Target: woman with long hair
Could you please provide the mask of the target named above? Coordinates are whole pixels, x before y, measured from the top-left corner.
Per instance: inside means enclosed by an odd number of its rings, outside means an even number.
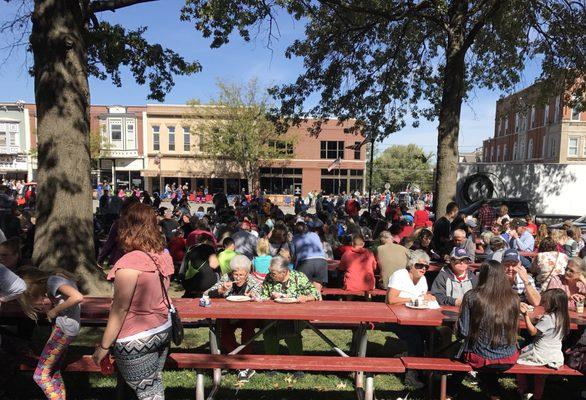
[[[171,322],[169,314],[169,304],[166,304],[164,291],[168,289],[171,275],[174,271],[173,262],[169,253],[164,251],[164,239],[157,223],[157,217],[152,207],[141,203],[137,203],[130,206],[119,221],[118,236],[119,244],[125,255],[118,260],[106,278],[114,281],[113,301],[105,331],[93,355],[94,362],[99,365],[103,358],[111,351],[121,375],[126,382],[135,392],[139,399],[164,399],[164,390],[162,380],[162,371],[167,355],[171,332]]]
[[[518,320],[520,306],[519,297],[512,289],[503,267],[499,262],[491,260],[481,264],[478,286],[464,295],[457,327],[459,335],[465,339],[461,351],[461,358],[479,372],[478,375],[483,391],[489,393],[497,391],[497,395],[493,395],[490,399],[498,399],[499,384],[496,372],[506,371],[516,363],[518,358],[517,340]]]

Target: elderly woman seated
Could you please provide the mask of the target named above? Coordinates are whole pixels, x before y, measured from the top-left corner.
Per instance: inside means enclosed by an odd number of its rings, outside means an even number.
[[[223,297],[226,298],[230,296],[248,296],[254,299],[260,299],[261,284],[251,273],[251,262],[245,255],[235,255],[230,262],[231,273],[222,275],[219,282],[203,293],[213,297],[219,298]],[[218,321],[218,326],[220,330],[221,344],[222,348],[225,353],[229,353],[235,350],[239,345],[236,340],[235,333],[236,329],[242,328],[241,341],[243,344],[247,342],[254,336],[256,324],[256,320],[230,320],[222,319]],[[255,370],[243,370],[238,373],[238,379],[242,381],[247,381],[255,372]],[[250,354],[251,350],[249,345],[240,351],[241,354]]]
[[[272,257],[268,273],[263,283],[261,294],[261,299],[295,299],[299,302],[303,303],[312,301],[321,300],[321,296],[315,287],[303,273],[289,269],[289,260],[280,256]],[[290,355],[300,355],[303,350],[302,346],[301,333],[303,326],[302,321],[279,321],[264,333],[264,342],[266,354],[279,354],[279,342],[282,338],[287,345]]]

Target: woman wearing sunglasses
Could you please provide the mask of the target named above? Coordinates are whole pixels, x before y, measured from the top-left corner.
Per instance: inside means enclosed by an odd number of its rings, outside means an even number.
[[[406,268],[395,271],[391,276],[389,280],[387,294],[387,304],[392,305],[403,304],[422,297],[427,301],[435,300],[434,296],[428,293],[428,286],[425,274],[429,266],[430,258],[428,254],[422,250],[417,250],[412,252],[409,256]]]
[[[391,276],[389,280],[387,292],[387,304],[392,305],[400,305],[422,297],[426,300],[430,301],[435,300],[434,296],[428,293],[428,286],[427,281],[424,275],[428,268],[430,259],[427,253],[422,250],[415,250],[410,253],[406,268],[395,271]],[[391,330],[395,332],[399,339],[406,342],[408,356],[420,357],[424,355],[424,342],[425,332],[418,327],[394,325]],[[418,371],[408,370],[405,376],[404,384],[419,390],[426,385],[419,379]]]

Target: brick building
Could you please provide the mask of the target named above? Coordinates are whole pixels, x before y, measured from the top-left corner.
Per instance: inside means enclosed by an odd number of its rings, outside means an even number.
[[[482,161],[487,162],[553,163],[586,163],[586,112],[581,113],[568,106],[568,93],[563,93],[545,100],[541,98],[537,84],[524,89],[519,92],[497,101],[495,122],[494,137],[483,142],[483,152]]]
[[[183,105],[147,105],[145,137],[146,149],[144,176],[146,190],[158,191],[167,184],[188,184],[189,188],[207,187],[211,192],[222,191],[231,194],[239,192],[248,186],[237,165],[231,161],[213,159],[207,156],[200,147],[201,136],[191,130],[197,130],[197,123],[191,122],[199,118],[208,118],[210,114],[210,106],[205,105],[194,107]],[[364,190],[365,148],[356,151],[347,148],[362,140],[362,137],[344,133],[344,125],[339,125],[333,120],[323,125],[319,138],[311,137],[307,131],[307,124],[292,129],[284,135],[293,139],[292,158],[287,160],[276,160],[270,165],[260,169],[260,187],[273,194],[292,194],[299,188],[304,194],[310,191],[323,189],[327,192],[349,191]],[[339,157],[341,162],[328,172],[328,167]],[[186,114],[190,114],[190,122],[186,120]]]

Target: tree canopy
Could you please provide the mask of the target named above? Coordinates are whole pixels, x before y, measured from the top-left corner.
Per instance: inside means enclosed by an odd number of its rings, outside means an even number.
[[[272,33],[278,11],[285,10],[305,24],[305,37],[295,41],[287,48],[286,56],[302,58],[305,69],[294,82],[274,88],[273,93],[281,102],[280,114],[290,116],[294,122],[311,115],[326,118],[332,114],[342,119],[356,118],[361,125],[356,128],[380,139],[400,130],[410,118],[416,127],[420,118],[439,120],[437,161],[438,185],[437,205],[442,210],[455,193],[459,122],[462,103],[474,88],[509,90],[520,81],[526,62],[531,59],[541,60],[542,70],[540,79],[551,79],[550,89],[556,90],[574,83],[577,76],[586,70],[586,11],[584,3],[561,0],[486,0],[407,1],[393,0],[277,0],[269,2],[250,0],[188,0],[183,10],[182,19],[192,20],[205,35],[212,38],[212,47],[226,44],[235,30],[246,40],[250,40],[250,28],[263,25]],[[319,101],[309,107],[306,101],[313,94],[319,95]],[[572,90],[582,94],[586,83],[582,81]]]
[[[202,109],[198,101],[191,101],[195,112],[185,117],[189,125],[193,126],[192,132],[198,132],[200,143],[200,148],[204,156],[223,159],[234,162],[248,182],[248,189],[251,194],[258,186],[259,180],[259,168],[265,165],[274,164],[280,161],[284,163],[294,155],[294,138],[279,133],[274,121],[270,118],[269,111],[271,107],[270,98],[266,90],[260,87],[256,78],[245,84],[229,83],[218,81],[218,96]]]
[[[434,176],[432,162],[433,154],[426,154],[422,148],[414,144],[407,145],[394,145],[390,146],[377,156],[374,161],[373,178],[372,184],[373,190],[380,192],[384,191],[386,182],[390,185],[389,190],[397,192],[406,190],[408,186],[415,186],[424,191],[431,191],[433,188],[433,180]]]

